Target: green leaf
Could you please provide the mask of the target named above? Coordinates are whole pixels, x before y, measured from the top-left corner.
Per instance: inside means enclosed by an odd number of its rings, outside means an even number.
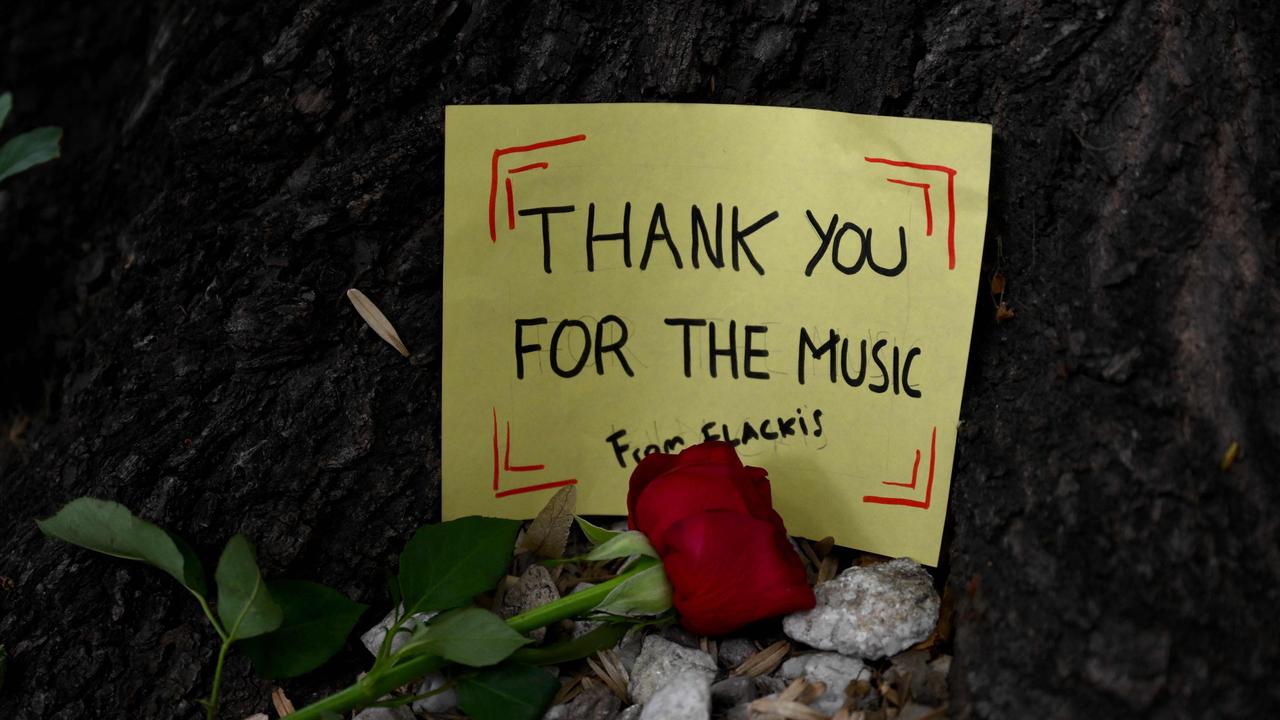
[[[0,95],[0,128],[2,128],[12,107],[12,93],[6,92]]]
[[[171,575],[194,593],[202,597],[207,593],[203,566],[186,542],[157,526],[137,517],[126,507],[118,503],[85,497],[71,501],[49,519],[35,521],[44,534],[104,554],[150,564]]]
[[[512,557],[514,541],[520,526],[520,521],[471,516],[419,529],[406,546],[400,557],[400,584],[406,614],[455,608],[468,603],[475,595],[492,589],[505,574]]]
[[[594,610],[615,615],[655,615],[666,611],[672,607],[672,588],[666,575],[663,566],[659,564],[638,573],[613,589]]]
[[[473,675],[460,677],[457,690],[460,708],[474,720],[539,720],[550,705],[560,686],[558,681],[544,670],[521,665],[506,664]]]
[[[283,618],[279,627],[272,631],[244,641],[241,647],[253,662],[255,668],[261,676],[272,679],[288,678],[303,674],[320,666],[342,648],[350,632],[367,607],[326,586],[313,582],[293,580],[274,580],[266,582],[270,597],[279,605]]]
[[[242,535],[237,534],[229,540],[219,560],[215,575],[218,593],[218,614],[229,637],[233,641],[257,636],[273,631],[282,625],[283,613],[268,591],[257,564],[253,544]]]
[[[515,631],[494,613],[477,608],[465,608],[443,614],[415,631],[413,639],[400,650],[399,654],[403,656],[422,655],[435,655],[460,664],[476,667],[493,665],[509,657],[513,652],[531,641]]]
[[[8,177],[38,164],[58,158],[60,154],[61,127],[41,127],[16,136],[0,147],[0,182]]]
[[[599,545],[607,541],[620,533],[616,531],[611,531],[600,527],[594,524],[580,516],[575,516],[576,522],[584,534],[593,545]]]
[[[594,548],[587,556],[587,561],[599,561],[641,555],[657,558],[657,554],[644,534],[638,531],[627,531],[618,534]]]

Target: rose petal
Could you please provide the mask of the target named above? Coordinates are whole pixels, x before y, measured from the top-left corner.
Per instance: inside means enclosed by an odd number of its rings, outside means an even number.
[[[648,482],[639,496],[630,517],[634,527],[644,533],[660,555],[665,552],[664,535],[670,526],[684,519],[712,509],[726,509],[751,514],[751,510],[743,496],[737,479],[742,469],[720,465],[693,465],[673,468]]]
[[[650,483],[659,476],[676,466],[679,456],[672,454],[656,453],[645,456],[637,466],[631,475],[627,500],[629,529],[637,529],[635,520],[636,516],[636,503],[641,494]]]
[[[734,448],[730,443],[723,441],[708,441],[686,448],[677,455],[677,466],[710,464],[741,468],[743,465]]]
[[[815,597],[800,560],[783,534],[771,523],[743,513],[723,510],[709,510],[677,522],[668,529],[663,538],[667,550],[662,561],[674,589],[673,600],[685,629],[699,635],[723,635],[760,619],[814,607]]]

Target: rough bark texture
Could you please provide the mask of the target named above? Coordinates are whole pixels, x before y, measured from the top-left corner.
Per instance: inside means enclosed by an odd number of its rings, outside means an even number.
[[[267,573],[317,578],[367,602],[383,603],[383,579],[412,528],[437,516],[443,105],[460,103],[674,100],[769,104],[988,122],[996,129],[986,272],[1002,271],[1016,319],[996,325],[990,297],[981,292],[951,505],[948,581],[959,596],[952,711],[957,717],[1264,716],[1280,710],[1275,609],[1280,600],[1276,472],[1280,459],[1280,298],[1277,223],[1280,11],[1271,2],[898,2],[852,5],[821,0],[614,3],[485,1],[381,3],[223,1],[202,3],[9,2],[0,13],[0,83],[18,98],[10,127],[65,126],[65,158],[7,182],[0,193],[3,418],[9,430],[0,455],[0,636],[13,658],[0,709],[3,718],[195,718],[212,673],[215,638],[188,597],[160,572],[99,558],[40,537],[31,521],[81,493],[113,498],[191,539],[207,558],[235,531],[255,538]],[[395,320],[415,355],[407,362],[367,331],[341,293],[359,285]],[[266,710],[269,687],[240,659],[229,664],[225,718]],[[285,686],[297,702],[349,680],[364,657],[353,649],[326,670]],[[1244,453],[1228,473],[1217,462],[1232,440]]]

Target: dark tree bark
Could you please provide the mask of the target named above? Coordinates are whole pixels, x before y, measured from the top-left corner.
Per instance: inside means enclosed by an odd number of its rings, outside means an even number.
[[[207,559],[236,531],[255,539],[267,574],[314,578],[383,607],[384,576],[411,530],[438,514],[443,105],[454,103],[677,101],[750,103],[987,122],[996,128],[986,271],[1003,273],[1015,319],[997,325],[990,296],[981,291],[951,503],[947,580],[958,598],[952,712],[959,717],[1264,716],[1280,710],[1280,641],[1273,617],[1280,595],[1276,470],[1280,463],[1280,296],[1277,9],[1271,2],[910,2],[867,4],[788,0],[735,3],[456,2],[226,1],[204,3],[10,2],[0,14],[0,84],[17,95],[10,127],[65,126],[64,159],[0,185],[3,416],[8,431],[0,452],[0,640],[12,657],[0,718],[196,717],[213,668],[215,638],[188,596],[157,571],[100,558],[41,537],[31,521],[83,493],[114,499],[192,540]],[[374,296],[416,352],[408,363],[370,334],[342,298],[351,285]],[[225,718],[266,709],[269,686],[234,659],[227,678]],[[352,648],[330,667],[285,687],[298,702],[349,681],[365,658]],[[1227,473],[1217,463],[1233,440],[1244,452]]]

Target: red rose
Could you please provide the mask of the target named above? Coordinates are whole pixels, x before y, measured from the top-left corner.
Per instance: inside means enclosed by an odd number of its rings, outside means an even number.
[[[773,510],[766,470],[744,466],[730,443],[709,442],[688,448],[677,455],[653,454],[646,456],[632,474],[628,498],[629,526],[644,533],[660,556],[674,591],[673,600],[686,630],[701,635],[722,635],[760,619],[814,607],[815,597],[800,560],[789,541],[781,517]]]

